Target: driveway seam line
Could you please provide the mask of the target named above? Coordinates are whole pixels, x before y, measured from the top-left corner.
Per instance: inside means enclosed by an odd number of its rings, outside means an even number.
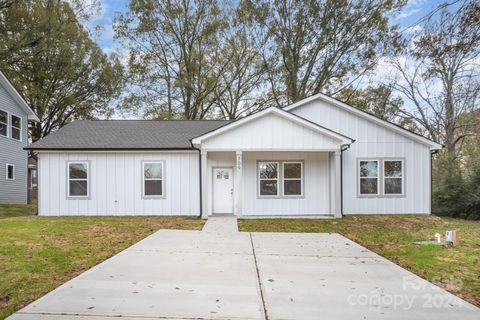
[[[269,320],[266,307],[265,301],[263,293],[262,285],[257,261],[255,250],[253,242],[252,234],[253,233],[249,232],[251,243],[253,255],[255,265],[260,292],[260,295],[263,307],[264,315],[265,319],[268,320]]]

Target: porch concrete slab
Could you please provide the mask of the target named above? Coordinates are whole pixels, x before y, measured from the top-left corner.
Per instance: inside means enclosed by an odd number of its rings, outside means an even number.
[[[238,234],[231,236],[213,237],[209,240],[201,236],[201,232],[189,231],[170,232],[162,230],[73,279],[21,310],[13,319],[28,319],[28,316],[47,315],[62,315],[90,317],[109,317],[131,317],[180,319],[263,319],[264,315],[255,263],[248,234]],[[215,245],[215,242],[225,242],[231,246]],[[246,255],[246,249],[249,245],[251,251]],[[208,243],[200,244],[203,240]]]
[[[213,233],[228,234],[237,233],[238,231],[237,218],[232,215],[220,215],[218,216],[210,216],[204,226],[202,231],[208,233]]]
[[[356,319],[480,319],[480,310],[464,301],[398,266],[339,235],[333,234],[288,234],[252,233],[253,240],[266,311],[269,319],[329,319],[333,320]]]

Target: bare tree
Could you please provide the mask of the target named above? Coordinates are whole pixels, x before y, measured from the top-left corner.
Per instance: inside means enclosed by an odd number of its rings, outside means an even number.
[[[264,87],[265,74],[265,69],[258,51],[256,50],[251,29],[240,17],[239,8],[234,8],[229,15],[235,17],[229,22],[229,26],[223,35],[222,53],[222,59],[226,59],[220,64],[227,64],[227,67],[220,76],[220,82],[216,90],[218,98],[215,104],[215,112],[220,114],[220,117],[226,119],[236,119],[254,112],[258,110],[261,106],[258,102],[258,97],[262,95]]]
[[[393,64],[400,75],[396,84],[396,89],[404,95],[411,103],[405,105],[412,108],[404,108],[400,110],[404,116],[414,119],[429,136],[445,145],[448,152],[453,158],[457,156],[466,137],[472,134],[476,118],[464,116],[472,113],[479,108],[480,90],[480,4],[476,1],[465,1],[453,13],[445,6],[438,16],[431,16],[422,27],[421,33],[401,56],[394,59]]]
[[[215,0],[182,0],[148,1],[132,0],[130,4],[130,12],[117,17],[115,25],[116,36],[124,42],[130,51],[130,76],[132,93],[125,99],[124,110],[143,113],[143,116],[151,118],[169,118],[202,119],[211,114],[214,103],[223,92],[218,90],[221,75],[225,72],[228,64],[219,62],[229,61],[221,56],[219,36],[226,26],[224,15]]]
[[[377,57],[383,55],[388,46],[388,40],[392,30],[388,23],[388,16],[404,4],[402,0],[379,1],[375,0],[353,1],[312,0],[263,1],[243,1],[242,5],[249,8],[248,12],[257,25],[257,44],[267,68],[267,74],[273,102],[279,106],[297,101],[315,93],[322,91],[334,94],[340,91],[354,79],[373,67],[376,63]]]

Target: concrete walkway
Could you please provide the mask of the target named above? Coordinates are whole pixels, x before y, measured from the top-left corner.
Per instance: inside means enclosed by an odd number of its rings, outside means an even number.
[[[255,233],[241,233],[237,231],[236,220],[232,217],[216,217],[209,219],[202,231],[161,230],[68,282],[11,316],[11,320],[53,320],[60,319],[83,320],[105,320],[120,317],[127,320],[152,319],[380,319],[480,319],[479,309],[399,267],[374,253],[337,234]]]

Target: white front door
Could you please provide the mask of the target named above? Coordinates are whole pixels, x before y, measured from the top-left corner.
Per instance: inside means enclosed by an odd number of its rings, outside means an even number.
[[[233,214],[233,168],[213,168],[213,213],[222,214]]]

